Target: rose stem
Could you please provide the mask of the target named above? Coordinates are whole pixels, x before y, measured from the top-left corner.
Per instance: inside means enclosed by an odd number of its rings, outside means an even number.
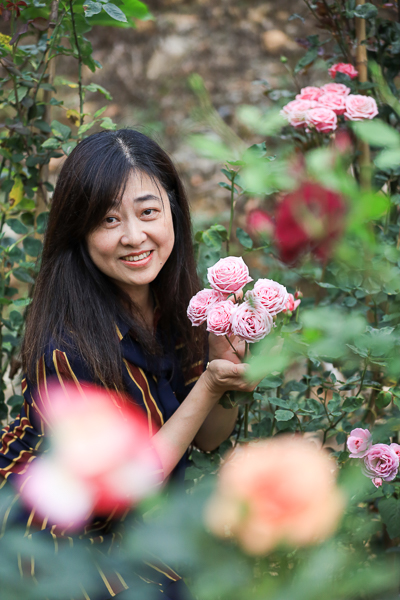
[[[231,342],[228,336],[228,335],[225,334],[225,337],[233,350],[234,354],[240,359],[240,357],[237,351]]]

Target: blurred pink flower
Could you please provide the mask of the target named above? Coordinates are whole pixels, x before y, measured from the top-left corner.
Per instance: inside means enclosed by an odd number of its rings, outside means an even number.
[[[323,93],[319,87],[309,86],[306,87],[301,89],[299,94],[296,95],[296,100],[301,100],[318,101],[319,98],[322,94]]]
[[[333,93],[341,95],[347,96],[351,93],[351,89],[347,86],[343,84],[335,83],[328,83],[321,87],[321,90],[325,93]]]
[[[304,100],[294,100],[285,105],[281,111],[281,113],[289,122],[293,127],[301,127],[305,126],[306,122],[306,115],[309,110],[316,107],[317,105],[316,101]]]
[[[359,95],[349,95],[346,99],[346,110],[344,114],[346,120],[359,121],[367,119],[372,119],[379,114],[378,108],[375,99],[369,96]]]
[[[354,68],[352,64],[348,63],[337,63],[330,67],[328,71],[331,77],[334,79],[336,75],[336,73],[342,73],[347,75],[352,79],[353,79],[358,76],[358,71]]]
[[[264,307],[273,317],[284,309],[288,298],[288,294],[286,289],[284,286],[273,280],[267,279],[259,279],[255,284],[253,290],[246,295],[246,298],[251,296],[251,299],[255,297],[259,299]]]
[[[232,333],[231,326],[233,314],[237,308],[236,304],[229,300],[225,301],[222,301],[215,304],[209,309],[207,316],[207,331],[211,332],[218,336],[229,335]]]
[[[271,217],[267,212],[261,209],[257,208],[252,210],[247,214],[246,221],[246,228],[250,235],[254,236],[263,235],[263,234],[269,237],[272,236],[274,229],[274,223]]]
[[[226,458],[220,471],[217,491],[206,506],[205,521],[211,532],[220,537],[234,537],[247,553],[257,555],[265,554],[281,543],[297,546],[313,544],[324,540],[334,532],[344,508],[344,496],[335,484],[335,464],[324,451],[300,437],[291,437],[283,435],[236,448]]]
[[[337,115],[342,115],[345,111],[346,107],[345,96],[336,93],[328,92],[325,93],[319,98],[318,105],[325,108],[331,109]]]
[[[292,294],[288,294],[288,299],[282,312],[286,313],[287,311],[294,312],[300,304],[301,303],[301,299],[299,299],[295,300],[294,296]]]
[[[210,289],[203,289],[193,296],[189,303],[187,311],[187,315],[193,326],[198,326],[207,320],[207,313],[210,307],[224,298],[223,294],[217,291]]]
[[[207,277],[210,284],[213,289],[225,295],[234,293],[239,291],[248,283],[252,281],[252,279],[249,275],[249,271],[247,266],[241,257],[231,257],[233,256],[221,259],[213,266],[208,268]]]
[[[79,528],[91,513],[100,515],[119,514],[153,492],[163,479],[160,461],[151,444],[147,419],[143,411],[118,394],[90,385],[71,384],[61,387],[54,385],[48,387],[48,399],[44,398],[40,401],[40,408],[47,417],[51,444],[49,452],[35,459],[27,472],[20,491],[23,500],[35,509],[37,515],[48,518],[50,523],[73,528]]]
[[[396,454],[399,458],[400,461],[400,445],[396,443],[392,443],[391,442],[390,447]]]
[[[365,456],[372,444],[372,436],[368,429],[357,428],[352,430],[349,437],[347,441],[347,447],[350,452],[350,458],[362,458]]]
[[[364,469],[363,467],[364,474],[372,479],[376,478],[380,478],[384,481],[391,481],[396,477],[399,467],[399,457],[394,450],[385,444],[375,444],[370,447],[364,458]]]
[[[317,106],[316,108],[311,109],[307,112],[305,117],[307,126],[311,129],[315,129],[320,132],[324,133],[328,133],[335,130],[337,127],[337,116],[335,112],[331,109]]]
[[[378,488],[382,486],[383,482],[384,481],[380,478],[374,478],[373,477],[372,482],[376,488]]]
[[[262,339],[271,332],[273,325],[273,320],[271,314],[264,308],[259,300],[252,297],[250,301],[246,300],[241,304],[237,308],[234,312],[232,318],[232,333],[248,343],[253,343]]]

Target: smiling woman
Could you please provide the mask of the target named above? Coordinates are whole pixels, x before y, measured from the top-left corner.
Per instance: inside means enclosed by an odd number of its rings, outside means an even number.
[[[0,476],[20,487],[29,464],[40,459],[40,447],[48,432],[47,422],[40,409],[42,401],[51,406],[50,378],[63,388],[74,384],[81,395],[89,382],[125,394],[129,401],[139,406],[146,416],[152,443],[158,454],[163,479],[183,480],[189,445],[193,443],[201,450],[213,450],[231,434],[237,415],[237,408],[226,409],[217,403],[226,390],[250,390],[255,387],[244,380],[245,368],[227,342],[209,334],[208,347],[204,329],[192,327],[185,311],[192,296],[200,289],[193,253],[189,208],[183,185],[170,159],[155,142],[137,131],[104,132],[90,136],[80,143],[65,161],[55,189],[45,239],[40,272],[36,283],[21,352],[26,376],[21,385],[25,401],[18,418],[3,431],[0,455]],[[100,544],[105,554],[111,551],[120,522],[114,510],[105,515],[90,515],[79,537]],[[149,577],[147,563],[145,580],[167,599],[189,598],[190,594],[175,570],[156,562]],[[59,527],[34,507],[26,516],[26,534],[39,530],[50,533],[53,539],[68,536],[77,526]],[[96,599],[114,596],[128,587],[118,574],[100,572],[103,591]],[[12,511],[7,513],[8,522],[12,522]],[[210,363],[205,371],[206,353]],[[90,598],[85,590],[83,598]]]

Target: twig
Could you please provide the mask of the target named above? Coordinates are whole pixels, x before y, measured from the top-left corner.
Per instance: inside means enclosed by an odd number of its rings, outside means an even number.
[[[78,87],[79,91],[80,111],[80,116],[79,125],[82,126],[84,118],[83,113],[83,99],[82,76],[82,58],[76,29],[75,18],[73,10],[73,4],[72,0],[69,1],[70,6],[72,26],[78,55]]]

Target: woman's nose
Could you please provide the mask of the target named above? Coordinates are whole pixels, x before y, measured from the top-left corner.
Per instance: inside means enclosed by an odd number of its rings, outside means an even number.
[[[141,221],[130,221],[125,227],[122,235],[120,240],[122,245],[127,246],[131,246],[138,247],[146,240],[147,236],[142,225]]]

